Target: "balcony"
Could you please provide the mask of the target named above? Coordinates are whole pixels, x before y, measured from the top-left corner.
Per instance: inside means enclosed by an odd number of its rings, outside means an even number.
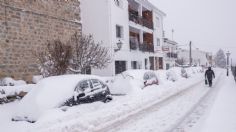
[[[143,44],[139,44],[139,50],[143,52],[154,52],[154,45],[152,44],[148,44],[144,42]]]
[[[153,24],[152,20],[150,20],[141,16],[138,15],[138,12],[130,8],[129,9],[129,20],[135,23],[146,27],[150,29],[153,29]]]
[[[133,50],[137,50],[138,49],[138,45],[141,44],[137,41],[135,40],[137,39],[131,39],[130,37],[130,49]]]
[[[148,44],[144,42],[145,43],[141,43],[132,39],[130,39],[130,50],[138,50],[139,48],[139,51],[146,52],[154,52],[154,45],[152,44]]]
[[[168,58],[172,58],[177,59],[178,56],[177,53],[174,53],[170,52],[166,54]]]

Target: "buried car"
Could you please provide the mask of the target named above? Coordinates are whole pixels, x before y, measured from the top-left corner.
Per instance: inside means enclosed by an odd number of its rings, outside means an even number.
[[[29,92],[21,101],[17,111],[12,119],[14,121],[23,121],[34,122],[38,120],[44,113],[50,110],[55,108],[59,108],[63,106],[72,106],[84,103],[88,103],[92,102],[97,101],[109,102],[112,98],[108,86],[103,82],[103,78],[97,76],[87,75],[64,75],[62,76],[58,76],[50,77],[43,79],[36,84],[36,87]]]
[[[110,85],[111,85],[111,89],[110,89],[112,94],[122,94],[122,95],[131,93],[132,92],[137,92],[145,88],[150,85],[158,85],[159,83],[158,77],[157,76],[154,71],[148,70],[143,70],[137,69],[139,70],[128,70],[117,75],[114,79]]]

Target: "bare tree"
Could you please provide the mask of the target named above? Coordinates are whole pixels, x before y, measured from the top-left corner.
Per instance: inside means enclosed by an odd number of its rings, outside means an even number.
[[[111,59],[110,60],[109,50],[105,47],[102,46],[102,43],[96,43],[91,35],[87,36],[86,35],[82,35],[82,36],[77,33],[75,33],[71,38],[69,42],[71,46],[72,45],[75,45],[75,49],[74,51],[75,53],[72,60],[72,64],[70,70],[74,73],[79,73],[86,74],[87,69],[90,68],[100,69],[104,68],[109,64]]]
[[[218,52],[216,54],[215,58],[215,62],[216,66],[220,67],[221,68],[225,68],[226,66],[226,57],[224,51],[222,49],[218,50]]]
[[[38,59],[40,67],[41,73],[44,77],[59,75],[62,75],[67,73],[68,68],[70,64],[70,60],[72,56],[72,47],[69,45],[64,44],[59,40],[52,40],[54,41],[49,41],[45,50],[41,52],[36,52],[36,56]]]

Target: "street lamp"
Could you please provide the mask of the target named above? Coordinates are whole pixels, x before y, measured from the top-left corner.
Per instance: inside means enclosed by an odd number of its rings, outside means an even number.
[[[120,41],[115,44],[117,44],[117,48],[113,50],[116,52],[119,51],[122,47],[123,42],[122,44],[121,40],[118,40]]]
[[[230,53],[229,50],[226,54],[227,58],[227,77],[229,74],[229,59]]]

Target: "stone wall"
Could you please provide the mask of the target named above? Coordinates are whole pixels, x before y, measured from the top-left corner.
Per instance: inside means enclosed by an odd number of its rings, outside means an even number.
[[[32,53],[35,51],[43,50],[48,40],[60,39],[64,42],[68,40],[71,35],[77,31],[81,34],[80,11],[80,2],[77,0],[0,0],[0,78],[4,76],[8,76],[12,77],[16,79],[23,79],[29,81],[32,79],[32,75],[38,75],[39,71],[37,66],[37,62],[35,57]]]

